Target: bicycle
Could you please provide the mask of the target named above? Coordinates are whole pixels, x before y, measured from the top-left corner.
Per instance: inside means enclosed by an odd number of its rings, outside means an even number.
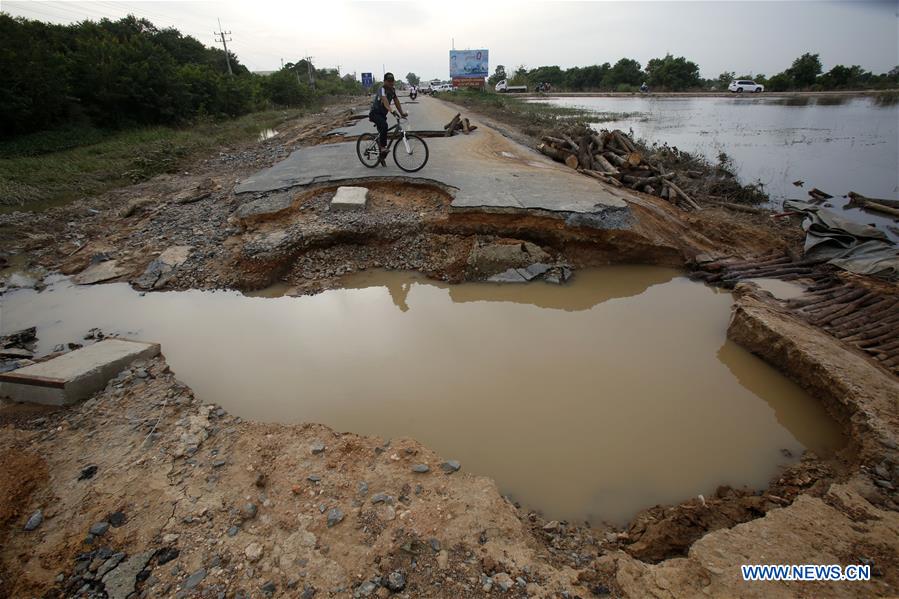
[[[416,172],[425,166],[429,157],[429,152],[427,144],[421,137],[407,132],[402,126],[402,119],[394,114],[398,123],[388,130],[388,138],[387,153],[393,146],[393,158],[398,167],[407,172]],[[380,154],[377,133],[365,133],[359,136],[356,146],[357,156],[364,166],[374,169],[379,164]],[[401,139],[402,143],[393,143]]]

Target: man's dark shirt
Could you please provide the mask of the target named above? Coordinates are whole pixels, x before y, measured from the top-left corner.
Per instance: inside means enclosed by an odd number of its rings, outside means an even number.
[[[371,108],[371,112],[385,117],[388,113],[388,111],[383,105],[381,98],[386,97],[389,104],[395,100],[396,96],[395,89],[389,88],[382,86],[374,96]]]

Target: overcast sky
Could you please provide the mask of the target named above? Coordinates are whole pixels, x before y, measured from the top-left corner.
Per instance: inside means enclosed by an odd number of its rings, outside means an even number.
[[[380,74],[383,66],[402,77],[411,70],[425,79],[448,77],[448,52],[454,39],[456,49],[489,48],[491,73],[498,63],[510,68],[523,63],[529,67],[555,64],[564,68],[615,61],[623,56],[638,59],[644,66],[648,59],[668,53],[685,56],[699,64],[703,77],[716,77],[721,71],[771,75],[788,67],[794,58],[805,52],[819,53],[826,71],[835,64],[858,64],[879,74],[899,64],[899,0],[875,1],[723,1],[512,2],[462,1],[408,2],[342,2],[334,0],[307,2],[242,1],[60,2],[0,0],[0,9],[12,15],[62,23],[132,14],[149,19],[160,27],[172,26],[212,46],[220,17],[223,29],[232,31],[229,47],[250,70],[275,70],[283,59],[290,62],[311,54],[317,67],[340,67],[342,73],[370,71]]]

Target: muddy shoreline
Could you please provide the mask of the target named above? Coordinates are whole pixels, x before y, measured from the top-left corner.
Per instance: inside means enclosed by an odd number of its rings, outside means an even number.
[[[410,439],[386,440],[334,432],[319,425],[282,426],[242,422],[183,387],[161,359],[125,372],[100,395],[79,407],[38,416],[1,414],[0,450],[10,465],[0,488],[3,519],[2,588],[9,596],[66,596],[110,592],[111,582],[100,572],[121,552],[110,572],[125,572],[120,562],[136,570],[125,583],[148,597],[244,592],[280,596],[333,596],[484,597],[695,596],[793,596],[813,588],[816,596],[888,596],[896,593],[899,471],[898,379],[868,358],[804,321],[771,295],[741,284],[728,336],[766,360],[819,399],[844,429],[851,444],[832,461],[808,455],[761,491],[721,488],[714,497],[646,509],[623,530],[548,521],[504,499],[490,479],[441,469],[446,460]],[[347,119],[338,111],[301,122],[262,144],[202,162],[187,175],[165,176],[94,199],[37,215],[13,214],[0,217],[3,248],[27,253],[31,267],[73,274],[114,261],[116,277],[145,289],[258,289],[280,281],[301,295],[339,286],[343,274],[370,268],[412,269],[449,282],[481,277],[508,265],[471,258],[525,243],[537,244],[557,264],[576,268],[616,263],[651,264],[691,268],[711,259],[797,252],[802,240],[793,223],[716,208],[686,214],[648,195],[633,207],[635,222],[630,230],[600,229],[562,214],[459,212],[450,210],[447,190],[389,180],[372,186],[372,206],[364,217],[326,212],[335,185],[273,194],[248,201],[232,194],[233,181],[280,159],[292,148],[322,141],[322,133]],[[755,587],[738,580],[740,563],[874,563],[871,583],[769,583]],[[169,269],[151,263],[172,247],[190,247],[189,258]],[[91,536],[88,528],[122,512],[126,523]],[[45,521],[31,533],[21,529],[38,507]],[[90,478],[78,480],[88,466],[98,466]],[[426,474],[411,470],[424,462]]]

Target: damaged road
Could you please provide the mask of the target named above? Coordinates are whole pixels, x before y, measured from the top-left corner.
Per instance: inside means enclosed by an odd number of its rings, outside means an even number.
[[[684,597],[894,596],[899,588],[899,502],[899,418],[897,378],[874,360],[798,316],[787,304],[740,282],[729,336],[813,393],[844,428],[850,444],[837,458],[826,462],[810,454],[763,490],[720,489],[716,496],[649,508],[621,530],[550,521],[503,498],[491,479],[473,476],[411,439],[381,439],[337,432],[316,424],[289,426],[244,422],[179,383],[162,357],[128,368],[89,402],[64,411],[1,417],[0,451],[5,467],[0,475],[0,596],[167,596],[434,597]],[[0,218],[3,251],[26,257],[29,272],[76,274],[84,285],[124,279],[143,289],[258,289],[280,281],[302,295],[341,285],[342,275],[369,268],[410,269],[450,282],[539,273],[563,279],[583,267],[626,262],[692,268],[724,259],[799,253],[803,239],[795,224],[763,213],[733,213],[716,207],[687,214],[657,197],[613,188],[573,172],[508,139],[470,114],[479,127],[472,135],[427,139],[432,152],[428,166],[411,179],[394,166],[370,171],[357,162],[352,142],[332,143],[335,129],[371,125],[348,117],[347,107],[304,121],[259,145],[212,157],[186,175],[171,175],[38,216],[11,214]],[[873,579],[865,583],[743,583],[738,566],[749,563],[871,563]],[[370,191],[365,212],[331,212],[328,204],[342,184],[364,184]],[[437,100],[423,98],[414,110],[434,110],[436,123],[455,113]]]

